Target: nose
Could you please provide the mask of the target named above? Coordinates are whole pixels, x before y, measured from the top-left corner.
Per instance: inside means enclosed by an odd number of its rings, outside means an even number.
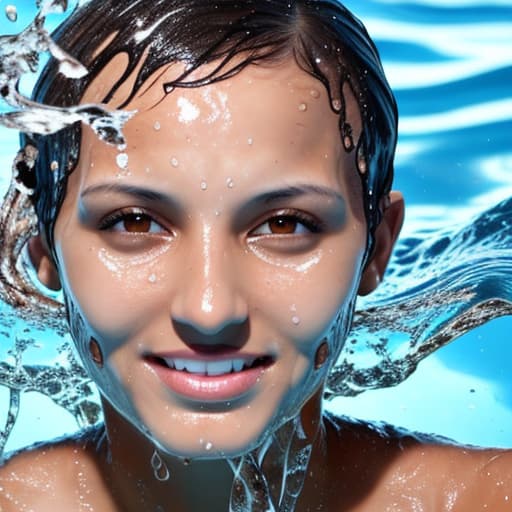
[[[211,229],[204,227],[202,231],[201,242],[188,247],[185,260],[186,266],[181,277],[179,287],[173,298],[171,314],[175,330],[187,345],[227,345],[231,346],[243,344],[247,335],[248,325],[248,304],[241,290],[240,281],[234,270],[232,254],[219,239],[214,239]]]

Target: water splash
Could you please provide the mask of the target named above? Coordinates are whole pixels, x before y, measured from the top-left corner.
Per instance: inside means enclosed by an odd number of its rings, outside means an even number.
[[[442,232],[424,232],[400,241],[385,281],[375,293],[359,304],[352,332],[338,361],[329,377],[327,397],[354,396],[366,390],[397,385],[412,373],[422,359],[454,339],[494,318],[512,314],[512,252],[509,244],[512,239],[512,197],[483,213],[466,226]]]
[[[53,107],[32,101],[20,93],[17,86],[21,77],[27,73],[35,73],[38,69],[41,54],[49,53],[60,62],[59,71],[69,78],[79,79],[87,75],[88,71],[83,65],[59,47],[52,39],[44,27],[45,19],[48,14],[65,12],[67,6],[67,0],[46,0],[37,3],[40,9],[35,19],[23,31],[16,35],[0,36],[0,98],[9,111],[0,113],[0,125],[27,133],[44,135],[56,132],[77,122],[82,122],[90,126],[102,141],[117,145],[125,143],[122,133],[123,126],[135,113],[115,110],[111,111],[100,105],[83,105],[66,108]]]

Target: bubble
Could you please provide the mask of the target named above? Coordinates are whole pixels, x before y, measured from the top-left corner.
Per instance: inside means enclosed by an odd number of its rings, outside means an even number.
[[[366,159],[364,156],[360,156],[358,159],[358,168],[360,173],[362,174],[366,174],[367,172],[367,164]]]
[[[127,154],[125,153],[121,153],[117,155],[116,160],[118,167],[122,169],[127,169],[128,165],[128,161],[129,159]]]
[[[148,278],[148,281],[153,284],[157,282],[157,276],[155,274],[151,274]]]
[[[308,108],[306,103],[301,103],[298,108],[299,108],[299,111],[303,112],[307,111],[307,107]]]
[[[316,89],[312,89],[310,92],[311,97],[316,98],[316,99],[320,97],[320,91]]]
[[[226,183],[227,187],[231,189],[234,188],[234,182],[232,178],[227,178]]]
[[[5,7],[5,12],[8,19],[12,22],[16,22],[18,18],[18,14],[16,6],[10,4]]]
[[[206,191],[208,187],[208,186],[206,181],[202,181],[200,186],[201,188],[201,190]]]
[[[154,124],[154,129],[155,131],[159,131],[161,129],[161,125],[159,121],[156,121]]]
[[[174,158],[171,158],[171,163],[172,167],[177,168],[179,165],[179,161],[176,157],[172,157]]]
[[[292,323],[295,325],[299,325],[301,321],[299,317],[297,316],[293,316],[292,319]]]

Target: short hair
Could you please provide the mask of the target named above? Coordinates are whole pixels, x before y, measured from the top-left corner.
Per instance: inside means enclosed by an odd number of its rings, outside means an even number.
[[[362,23],[337,0],[133,0],[120,2],[116,0],[91,0],[75,10],[52,36],[60,46],[87,67],[89,73],[81,79],[72,79],[59,75],[59,64],[54,58],[45,66],[33,91],[33,100],[54,106],[66,107],[78,104],[89,84],[116,55],[122,53],[128,56],[128,67],[103,99],[106,103],[144,58],[128,99],[118,108],[123,108],[152,74],[167,63],[186,62],[186,70],[179,78],[165,85],[168,92],[177,87],[198,87],[229,78],[249,65],[276,62],[292,56],[302,69],[323,83],[329,95],[332,109],[339,114],[340,135],[347,151],[353,151],[358,165],[361,161],[365,168],[360,172],[368,234],[367,255],[372,249],[374,232],[382,217],[381,198],[389,193],[393,177],[393,162],[396,145],[398,116],[396,102],[385,76],[378,51]],[[22,147],[32,140],[39,152],[35,167],[35,184],[32,198],[41,230],[52,250],[54,225],[65,196],[68,177],[76,166],[80,155],[81,129],[80,122],[49,135],[21,134]],[[343,88],[346,84],[350,87],[359,104],[362,121],[362,134],[356,147],[350,144],[351,128],[346,119]],[[210,62],[218,63],[203,76],[188,80],[190,73]]]

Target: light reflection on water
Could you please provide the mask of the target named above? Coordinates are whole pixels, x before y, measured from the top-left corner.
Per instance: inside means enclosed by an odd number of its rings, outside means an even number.
[[[404,237],[468,223],[472,217],[512,195],[512,102],[509,85],[512,79],[512,1],[477,2],[468,0],[399,2],[390,0],[349,1],[345,4],[363,19],[381,50],[388,76],[396,92],[401,113],[400,140],[396,164],[396,187],[404,192],[408,205],[408,216],[404,230]],[[328,405],[338,411],[368,419],[385,420],[417,430],[440,433],[464,442],[488,445],[512,446],[512,432],[505,426],[512,424],[512,401],[509,372],[505,369],[512,358],[512,351],[506,335],[512,329],[512,319],[508,317],[495,320],[470,332],[423,361],[414,375],[398,387],[367,392],[355,398],[339,398]],[[20,418],[7,449],[76,429],[76,422],[71,415],[39,395],[23,394]],[[42,331],[39,341],[46,351],[33,346],[26,353],[24,363],[53,362],[58,356],[51,351],[55,335]],[[5,172],[0,175],[0,183],[5,187],[17,141],[15,135],[1,130],[0,161]],[[0,32],[21,29],[34,15],[33,1],[18,2],[19,20],[14,26],[5,18],[0,21]],[[8,400],[6,388],[0,387],[0,425],[4,422]],[[9,328],[22,334],[24,327],[22,321]],[[0,355],[8,350],[3,343],[0,347]]]

